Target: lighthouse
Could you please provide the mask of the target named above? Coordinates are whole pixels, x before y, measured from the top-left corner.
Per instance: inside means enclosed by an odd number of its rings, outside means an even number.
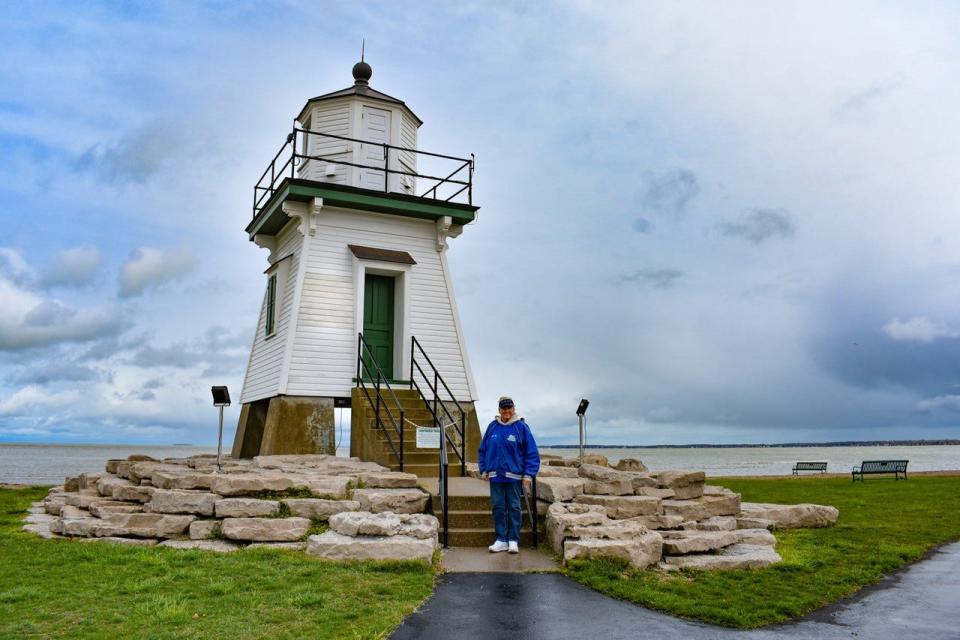
[[[422,121],[406,103],[371,87],[372,67],[363,60],[354,66],[352,86],[308,99],[294,120],[293,126],[254,187],[252,217],[245,230],[250,240],[267,251],[262,302],[240,400],[242,407],[233,448],[234,457],[274,454],[335,453],[335,407],[351,407],[351,455],[425,475],[435,475],[441,441],[449,452],[453,468],[475,458],[480,433],[475,410],[476,389],[470,367],[447,260],[450,242],[475,220],[478,208],[473,202],[474,158],[417,149],[417,137]]]

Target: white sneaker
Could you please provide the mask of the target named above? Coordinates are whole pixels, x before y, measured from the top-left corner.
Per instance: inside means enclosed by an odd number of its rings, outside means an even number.
[[[508,553],[515,554],[519,553],[518,542],[516,541],[510,541],[508,544]]]
[[[496,553],[506,551],[508,550],[509,546],[507,542],[498,540],[496,542],[488,547],[489,551]]]

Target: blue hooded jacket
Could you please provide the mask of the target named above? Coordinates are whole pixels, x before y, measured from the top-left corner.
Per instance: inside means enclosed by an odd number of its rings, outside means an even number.
[[[491,482],[513,482],[536,475],[540,467],[540,458],[537,445],[528,425],[521,418],[514,416],[509,422],[503,423],[497,418],[489,424],[480,445],[478,459],[480,473],[489,473]]]

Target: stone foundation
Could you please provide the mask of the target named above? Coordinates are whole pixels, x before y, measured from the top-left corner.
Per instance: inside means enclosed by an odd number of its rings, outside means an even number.
[[[231,456],[236,459],[251,458],[258,455],[294,454],[322,454],[335,455],[336,442],[333,398],[305,396],[276,396],[266,400],[243,404]]]

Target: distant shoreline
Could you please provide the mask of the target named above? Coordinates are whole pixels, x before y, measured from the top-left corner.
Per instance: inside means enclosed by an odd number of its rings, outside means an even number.
[[[826,447],[843,447],[906,446],[955,446],[960,445],[960,439],[943,439],[939,440],[894,440],[860,441],[812,442],[761,444],[754,443],[726,444],[686,444],[674,445],[670,444],[650,445],[623,445],[587,444],[584,448],[597,449],[695,449],[712,448],[803,448]],[[579,444],[542,444],[541,448],[570,449],[579,449]]]

